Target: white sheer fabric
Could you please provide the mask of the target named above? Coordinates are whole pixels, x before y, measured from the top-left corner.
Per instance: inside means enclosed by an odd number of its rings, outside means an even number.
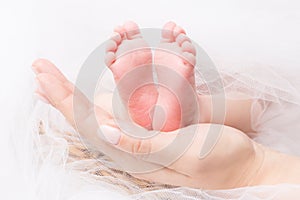
[[[181,187],[175,187],[146,182],[134,178],[119,169],[107,157],[96,152],[88,152],[80,142],[72,128],[66,123],[61,115],[53,109],[40,103],[35,103],[34,111],[31,115],[32,123],[27,128],[27,134],[19,135],[18,140],[19,144],[30,144],[31,150],[28,155],[33,156],[25,159],[26,173],[30,172],[31,180],[39,199],[91,199],[96,199],[103,195],[107,199],[123,198],[128,199],[252,199],[278,199],[294,197],[300,189],[299,185],[289,185],[263,186],[240,188],[229,190],[210,191]],[[225,70],[220,70],[225,90],[229,97],[234,99],[242,97],[233,95],[235,91],[247,94],[247,98],[252,98],[256,101],[253,105],[253,128],[259,133],[257,137],[253,136],[257,142],[262,143],[280,151],[296,155],[300,155],[299,141],[300,137],[297,132],[300,128],[298,124],[300,103],[297,85],[291,81],[297,80],[277,73],[272,69],[268,69],[259,65],[242,68],[230,69],[224,64]],[[201,84],[199,69],[196,69],[198,93],[203,94],[208,92]],[[108,74],[107,79],[103,79],[104,91],[109,91],[113,86],[112,77]],[[217,90],[209,93],[217,93]],[[19,141],[22,136],[24,140]],[[259,73],[255,69],[259,68]]]
[[[216,64],[219,70],[223,85],[221,87],[214,83],[219,83],[219,80],[211,80],[211,83],[203,83],[201,78],[197,78],[197,90],[199,94],[212,94],[217,93],[220,88],[224,88],[227,98],[234,99],[240,99],[244,98],[249,99],[253,99],[254,102],[252,108],[252,127],[257,133],[253,135],[253,139],[260,143],[271,147],[282,152],[295,155],[300,155],[300,147],[299,149],[300,135],[298,132],[300,129],[300,125],[298,121],[300,118],[300,84],[297,71],[287,68],[277,68],[256,63],[229,63],[224,60],[217,60]],[[196,73],[197,77],[201,77],[201,68],[197,68]],[[209,92],[207,88],[202,86],[207,84],[212,85]]]

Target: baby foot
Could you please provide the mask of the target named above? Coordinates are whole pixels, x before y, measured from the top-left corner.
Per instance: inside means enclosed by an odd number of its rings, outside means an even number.
[[[133,22],[127,22],[122,26],[116,27],[115,30],[116,34],[112,38],[107,45],[105,62],[112,72],[118,89],[119,94],[124,105],[128,110],[129,115],[133,121],[142,126],[149,129],[152,128],[151,110],[156,103],[158,94],[156,87],[153,83],[152,60],[152,52],[145,40],[143,39],[138,26]]]
[[[166,131],[171,131],[198,121],[196,116],[197,112],[197,105],[195,104],[197,100],[195,89],[194,66],[196,61],[195,54],[196,56],[196,51],[190,40],[186,35],[184,30],[173,22],[169,22],[164,27],[162,31],[162,40],[154,55],[154,65],[157,73],[158,83],[160,86],[158,89],[159,95],[156,108],[154,111],[153,120],[153,128]]]

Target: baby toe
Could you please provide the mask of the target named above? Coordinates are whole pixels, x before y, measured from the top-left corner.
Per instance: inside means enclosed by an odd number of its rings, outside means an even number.
[[[116,56],[114,52],[109,51],[105,56],[105,64],[109,67],[113,64],[116,58]]]
[[[110,52],[115,52],[117,48],[117,43],[113,40],[112,39],[110,40],[106,43],[106,52],[112,51]]]
[[[195,57],[196,53],[196,50],[192,43],[188,41],[184,41],[186,42],[183,42],[181,47],[183,52],[188,52],[194,55]]]
[[[111,40],[115,41],[118,46],[121,42],[122,40],[122,39],[121,35],[117,32],[114,32],[112,36],[111,35]]]
[[[179,46],[182,46],[182,42],[183,43],[186,41],[190,41],[190,40],[184,33],[180,33],[176,38],[176,42],[177,42]]]
[[[119,34],[122,40],[123,39],[125,38],[125,33],[126,31],[123,26],[118,26],[114,28],[114,32],[119,33]]]
[[[191,53],[187,52],[183,52],[182,55],[183,56],[185,60],[185,64],[188,64],[194,66],[196,62],[196,60],[195,56]]]
[[[176,26],[176,24],[175,23],[170,21],[171,22],[166,23],[163,27],[162,33],[162,37],[164,40],[168,40],[170,42],[174,40],[174,38],[173,31]]]
[[[131,21],[128,21],[124,23],[123,27],[126,33],[127,40],[128,39],[133,39],[141,37],[140,30],[138,26],[135,22]]]
[[[173,34],[174,38],[176,38],[179,34],[183,33],[181,34],[186,34],[183,28],[177,25],[174,27]]]

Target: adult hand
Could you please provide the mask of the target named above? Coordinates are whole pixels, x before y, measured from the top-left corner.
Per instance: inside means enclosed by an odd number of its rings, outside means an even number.
[[[109,156],[122,167],[126,171],[136,177],[166,184],[181,186],[187,186],[196,188],[215,189],[224,189],[245,186],[256,183],[256,179],[255,175],[258,173],[263,161],[263,150],[243,133],[235,129],[226,126],[210,124],[199,124],[190,126],[176,131],[165,133],[158,133],[154,136],[148,139],[143,139],[132,137],[120,130],[115,123],[111,114],[98,107],[94,106],[82,93],[76,93],[78,101],[74,104],[75,88],[52,63],[46,60],[41,59],[33,62],[33,68],[37,75],[38,88],[37,92],[44,100],[48,102],[61,112],[66,118],[79,132],[82,137],[91,145]],[[211,144],[207,142],[213,133],[215,135],[218,130],[218,137]],[[73,106],[80,113],[75,116]]]

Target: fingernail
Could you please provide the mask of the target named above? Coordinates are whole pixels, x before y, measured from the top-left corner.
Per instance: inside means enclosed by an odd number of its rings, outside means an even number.
[[[47,104],[49,104],[51,103],[47,100],[49,99],[47,99],[43,96],[37,92],[34,93],[35,98],[36,98],[41,101]]]
[[[119,129],[111,127],[112,126],[102,125],[104,126],[100,126],[98,132],[99,136],[104,139],[110,143],[115,145],[118,144],[121,136],[121,131]]]

